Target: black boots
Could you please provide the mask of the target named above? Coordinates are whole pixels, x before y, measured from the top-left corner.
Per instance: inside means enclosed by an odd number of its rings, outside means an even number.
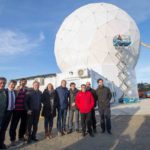
[[[7,147],[4,143],[0,143],[0,149],[7,149]]]
[[[71,134],[72,133],[72,129],[68,129],[70,130],[66,133],[68,134]]]

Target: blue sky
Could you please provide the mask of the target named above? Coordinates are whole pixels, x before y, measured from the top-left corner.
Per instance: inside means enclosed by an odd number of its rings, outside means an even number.
[[[54,51],[54,46],[55,36],[59,28],[65,17],[66,17],[72,12],[76,9],[86,4],[94,2],[106,2],[114,4],[123,9],[131,15],[135,20],[140,30],[141,36],[141,40],[145,42],[150,44],[150,4],[149,0],[144,0],[140,1],[136,0],[107,0],[103,1],[99,0],[0,0],[0,76],[4,76],[8,78],[8,79],[48,73],[55,73],[60,72],[55,60]],[[141,52],[139,60],[136,69],[138,82],[150,82],[150,49],[145,48],[141,46]]]

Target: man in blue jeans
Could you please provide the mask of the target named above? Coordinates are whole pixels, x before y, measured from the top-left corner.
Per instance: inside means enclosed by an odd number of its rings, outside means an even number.
[[[61,86],[60,86],[57,88],[56,89],[57,95],[58,93],[58,106],[59,104],[58,109],[58,115],[57,122],[58,136],[64,135],[64,132],[66,132],[66,119],[67,115],[68,103],[69,92],[67,88],[66,87],[66,83],[68,83],[64,80],[61,81]]]

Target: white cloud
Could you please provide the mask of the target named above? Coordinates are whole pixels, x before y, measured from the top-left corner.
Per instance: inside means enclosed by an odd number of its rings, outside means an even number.
[[[31,38],[25,34],[21,32],[17,31],[7,30],[0,30],[0,54],[7,55],[12,55],[17,54],[23,52],[28,52],[38,46],[39,46],[39,45],[45,38],[44,34],[42,33],[40,33],[39,37],[37,39]]]

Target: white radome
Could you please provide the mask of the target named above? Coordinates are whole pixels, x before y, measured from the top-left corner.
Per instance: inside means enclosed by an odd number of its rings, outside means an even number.
[[[57,63],[59,67],[62,72],[77,69],[83,68],[87,68],[92,69],[105,77],[109,80],[114,82],[115,85],[119,87],[124,83],[127,89],[128,96],[137,97],[136,78],[134,69],[138,59],[140,50],[140,34],[137,26],[133,19],[123,10],[111,4],[105,3],[93,3],[84,6],[76,10],[67,17],[62,24],[56,36],[55,47],[55,54]],[[126,66],[126,70],[124,70],[126,78],[120,79],[119,75],[123,72],[118,67],[118,63],[121,61],[115,56],[118,52],[113,45],[113,38],[117,35],[121,35],[127,35],[131,37],[131,41],[132,43],[130,47],[129,53],[126,52],[122,54],[123,56],[119,59],[125,59]],[[131,61],[129,61],[129,58],[127,59],[126,55],[130,55]],[[125,92],[125,86],[124,89]]]

